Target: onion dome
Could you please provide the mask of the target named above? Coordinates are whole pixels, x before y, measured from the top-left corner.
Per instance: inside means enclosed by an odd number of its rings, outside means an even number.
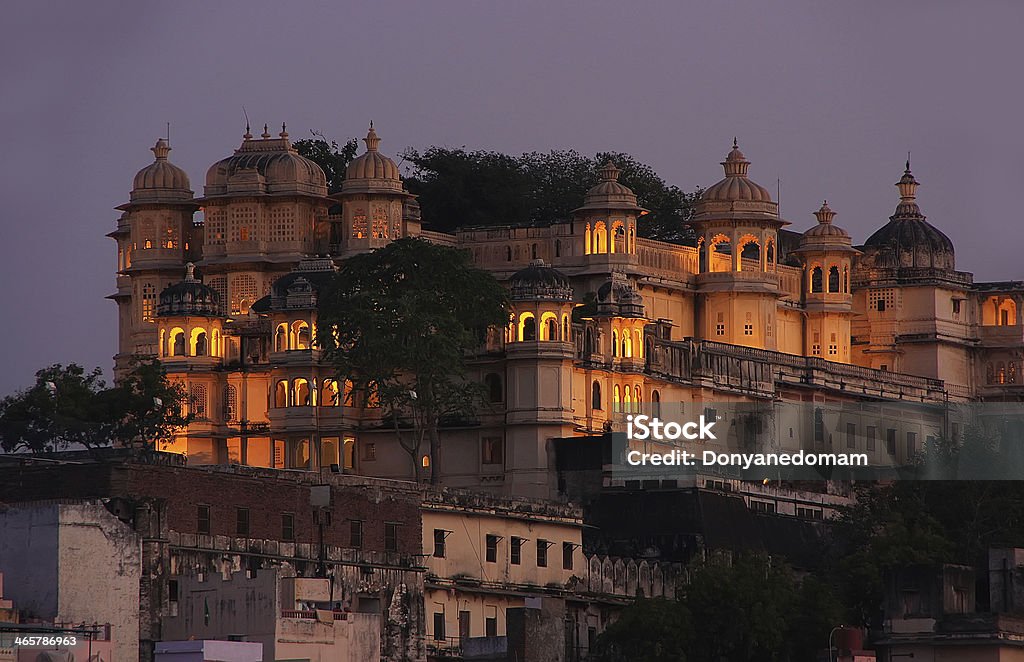
[[[629,188],[618,181],[621,171],[609,159],[598,171],[600,181],[594,186],[589,189],[585,197],[583,206],[576,209],[575,212],[590,210],[607,210],[612,209],[639,212],[647,211],[638,205],[636,194]]]
[[[832,223],[836,213],[829,207],[826,199],[821,207],[815,214],[819,223],[802,234],[800,241],[800,251],[811,250],[852,250],[852,240],[847,231]]]
[[[223,317],[219,294],[212,288],[202,283],[194,277],[194,264],[188,263],[186,267],[186,276],[184,281],[169,286],[160,293],[156,316],[165,317],[203,316],[208,317]]]
[[[701,201],[744,201],[771,202],[770,192],[764,187],[754,182],[748,178],[748,171],[750,163],[739,149],[737,140],[734,138],[733,148],[721,164],[724,168],[726,177],[704,191],[701,197]]]
[[[258,140],[250,134],[248,125],[241,145],[231,156],[221,160],[210,167],[206,174],[205,196],[210,197],[232,194],[301,194],[319,196],[327,196],[326,175],[317,163],[300,155],[291,145],[285,125],[276,138],[272,138],[265,124],[263,133]]]
[[[379,147],[381,140],[377,135],[371,121],[367,136],[363,139],[366,146],[366,152],[355,158],[348,164],[344,181],[342,185],[342,192],[376,190],[392,191],[404,193],[398,167],[393,160],[379,152]]]
[[[573,297],[573,290],[568,278],[561,272],[547,264],[541,259],[530,261],[529,266],[513,274],[509,280],[510,290],[510,298],[514,301],[539,300],[571,301]]]
[[[950,238],[926,221],[916,201],[916,190],[919,185],[911,172],[909,158],[904,173],[896,185],[900,193],[900,200],[889,222],[870,236],[863,246],[864,256],[862,264],[868,267],[926,268],[951,270],[955,268],[954,248]]]
[[[130,201],[134,203],[149,202],[157,203],[172,202],[192,202],[193,196],[188,177],[184,170],[172,164],[167,158],[171,149],[166,139],[160,138],[151,149],[155,156],[155,161],[138,172],[134,177],[133,188],[130,194]]]
[[[644,317],[643,297],[637,291],[629,280],[617,274],[613,274],[611,279],[603,284],[597,291],[597,314],[621,317]]]

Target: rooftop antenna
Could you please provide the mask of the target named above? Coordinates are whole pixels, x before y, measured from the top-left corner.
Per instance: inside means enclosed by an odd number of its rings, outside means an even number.
[[[166,140],[169,146],[170,142],[170,122],[166,122]]]
[[[780,214],[781,214],[781,179],[777,177],[777,207]]]

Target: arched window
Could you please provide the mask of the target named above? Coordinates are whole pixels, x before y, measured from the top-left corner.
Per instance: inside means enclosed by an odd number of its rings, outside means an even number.
[[[309,349],[310,339],[310,329],[308,323],[303,320],[297,320],[292,323],[291,330],[291,349],[304,350]]]
[[[612,333],[612,357],[618,356],[618,335],[617,331],[613,330]]]
[[[536,243],[535,243],[531,245],[531,259],[535,260],[538,259],[538,247]]]
[[[519,331],[519,341],[533,341],[537,340],[537,329],[536,320],[532,313],[524,313],[520,316]]]
[[[622,411],[627,412],[631,412],[633,405],[632,389],[628,385],[624,387],[623,404]],[[616,390],[619,388],[616,386]]]
[[[622,356],[627,358],[632,357],[632,342],[629,330],[625,329],[622,333]]]
[[[1017,366],[1017,361],[1011,361],[1008,363],[1007,378],[1007,383],[1012,384],[1016,384]]]
[[[823,288],[823,274],[821,266],[815,266],[811,272],[811,293],[821,293]]]
[[[834,293],[839,292],[840,286],[840,274],[837,266],[831,266],[829,270],[828,281],[828,292]]]
[[[617,413],[622,411],[621,406],[621,390],[619,385],[615,385],[613,388],[613,395],[612,410]]]
[[[294,397],[293,401],[295,406],[311,406],[311,392],[308,380],[302,378],[298,378],[293,381]]]
[[[601,387],[599,382],[595,380],[592,385],[592,409],[597,410],[603,410]]]
[[[628,247],[625,240],[625,231],[622,224],[616,224],[613,231],[612,244],[612,248],[611,252],[616,253],[628,253]]]
[[[494,403],[499,403],[503,401],[503,390],[502,381],[499,375],[495,373],[490,373],[485,376],[485,385],[487,390],[489,402]]]
[[[553,317],[546,319],[546,340],[553,341],[558,341],[558,326],[557,319]]]
[[[769,240],[766,244],[766,264],[770,269],[774,269],[775,257],[775,247],[773,241]]]
[[[288,328],[286,324],[283,323],[279,324],[275,333],[275,351],[280,352],[286,351],[288,348]]]
[[[205,331],[201,331],[195,335],[194,346],[194,356],[205,356],[208,354],[207,335]]]
[[[562,321],[562,338],[561,338],[563,342],[571,342],[569,317],[568,314],[563,314]]]
[[[237,389],[232,385],[225,385],[223,392],[223,405],[224,421],[229,422],[236,421],[238,412],[237,406]]]
[[[639,385],[635,385],[634,388],[634,399],[636,411],[639,412],[641,411],[642,400],[641,395],[641,389]]]
[[[658,390],[653,390],[651,394],[651,409],[653,417],[660,417],[661,413],[660,402],[660,394]]]
[[[585,227],[585,254],[592,254],[592,237],[591,228],[588,222]]]
[[[556,238],[554,247],[555,249],[555,258],[560,257],[561,250],[561,246],[560,239]]]
[[[506,261],[511,263],[512,259],[512,250],[511,246],[506,246]]]
[[[220,339],[219,332],[214,329],[212,337],[212,343],[210,349],[210,354],[213,356],[221,356],[222,354],[220,347]]]
[[[595,353],[594,335],[592,329],[588,327],[585,332],[585,353],[589,355]]]
[[[643,335],[641,329],[634,329],[634,337],[635,335],[634,346],[635,350],[638,357],[642,357],[644,353],[643,346]]]
[[[171,339],[171,343],[172,351],[170,352],[171,356],[186,356],[186,342],[184,329],[176,329],[172,332]]]
[[[325,407],[334,407],[339,406],[340,400],[337,380],[332,379],[324,379],[321,391],[320,406]]]

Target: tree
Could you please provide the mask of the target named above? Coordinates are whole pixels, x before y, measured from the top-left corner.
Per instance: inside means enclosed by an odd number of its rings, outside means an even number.
[[[817,650],[824,648],[831,629],[842,622],[841,608],[829,585],[811,576],[799,579],[783,561],[760,554],[740,554],[733,556],[715,555],[690,567],[688,584],[678,587],[679,600],[640,600],[623,611],[618,621],[603,632],[596,645],[596,659],[601,662],[683,660],[741,660],[775,662],[815,659]]]
[[[107,387],[98,368],[88,373],[80,366],[55,364],[37,372],[34,386],[0,400],[0,448],[8,452],[46,452],[80,447],[91,451],[100,447],[138,443],[153,447],[157,441],[166,439],[190,421],[190,416],[181,415],[186,396],[181,386],[170,383],[160,363],[154,360],[137,361],[130,373],[118,385]]]
[[[378,400],[405,450],[410,454],[414,477],[419,480],[420,448],[428,440],[432,483],[438,481],[441,471],[440,425],[447,419],[472,416],[483,397],[482,385],[465,381],[466,354],[479,348],[491,327],[505,328],[509,320],[507,292],[490,274],[473,266],[467,251],[406,237],[390,243],[386,247],[345,260],[319,300],[318,335],[316,341],[341,377],[351,381],[355,390]]]
[[[410,148],[401,155],[413,164],[415,171],[405,182],[410,192],[418,195],[423,220],[436,230],[449,232],[459,227],[504,224],[542,224],[570,218],[572,210],[582,205],[585,194],[598,180],[598,168],[610,158],[622,172],[619,181],[633,189],[641,206],[651,210],[639,221],[639,236],[677,243],[693,243],[693,231],[686,225],[700,192],[685,193],[677,187],[667,185],[652,168],[623,153],[602,152],[589,159],[572,150],[543,153],[536,152],[513,156],[495,152],[431,147],[421,153]]]
[[[320,131],[311,130],[312,139],[297,140],[292,146],[300,155],[317,163],[325,173],[329,193],[335,193],[339,191],[344,180],[348,163],[355,157],[358,145],[356,139],[350,139],[342,146],[332,139],[329,143]]]

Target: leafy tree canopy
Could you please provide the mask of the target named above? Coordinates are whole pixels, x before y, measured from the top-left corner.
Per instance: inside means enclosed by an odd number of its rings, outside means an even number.
[[[651,211],[640,219],[638,231],[640,236],[676,243],[692,243],[694,239],[691,229],[684,224],[690,217],[699,192],[685,193],[677,187],[668,185],[652,168],[623,153],[601,152],[590,158],[571,150],[558,150],[547,153],[532,152],[514,156],[491,151],[443,148],[434,146],[422,152],[410,148],[401,156],[414,165],[414,173],[405,181],[409,191],[419,196],[423,220],[436,230],[450,232],[459,227],[505,224],[541,224],[570,218],[572,210],[582,204],[585,194],[598,180],[597,169],[609,159],[622,171],[619,180],[637,194],[640,205]]]
[[[321,132],[311,130],[312,138],[295,141],[292,145],[299,154],[315,162],[324,170],[327,179],[328,193],[335,193],[340,191],[348,163],[355,157],[358,146],[356,139],[350,139],[341,146],[334,140],[328,141]]]
[[[816,651],[825,647],[830,630],[842,622],[840,606],[828,586],[811,577],[799,580],[786,564],[777,559],[755,554],[735,557],[715,556],[690,568],[688,584],[678,587],[679,601],[653,600],[641,601],[625,609],[617,622],[605,630],[598,639],[595,659],[601,662],[658,662],[672,660],[696,661],[741,660],[775,662],[814,659]]]
[[[340,375],[352,381],[356,389],[373,393],[394,423],[404,448],[409,452],[417,479],[419,451],[423,438],[429,439],[431,478],[436,482],[441,470],[439,427],[446,418],[472,415],[481,398],[482,385],[465,382],[466,354],[480,347],[490,327],[505,328],[509,319],[506,289],[487,272],[473,266],[467,251],[406,237],[377,250],[349,258],[341,263],[339,272],[319,298],[319,344]],[[398,419],[412,419],[414,429],[403,438]]]
[[[160,363],[156,361],[139,361],[119,385],[108,387],[102,379],[99,367],[90,372],[75,364],[64,365],[56,364],[37,372],[34,386],[0,400],[0,448],[6,451],[45,452],[79,447],[91,450],[113,444],[122,445],[140,442],[152,447],[158,441],[168,438],[191,419],[181,414],[185,396],[181,386],[170,383]]]

